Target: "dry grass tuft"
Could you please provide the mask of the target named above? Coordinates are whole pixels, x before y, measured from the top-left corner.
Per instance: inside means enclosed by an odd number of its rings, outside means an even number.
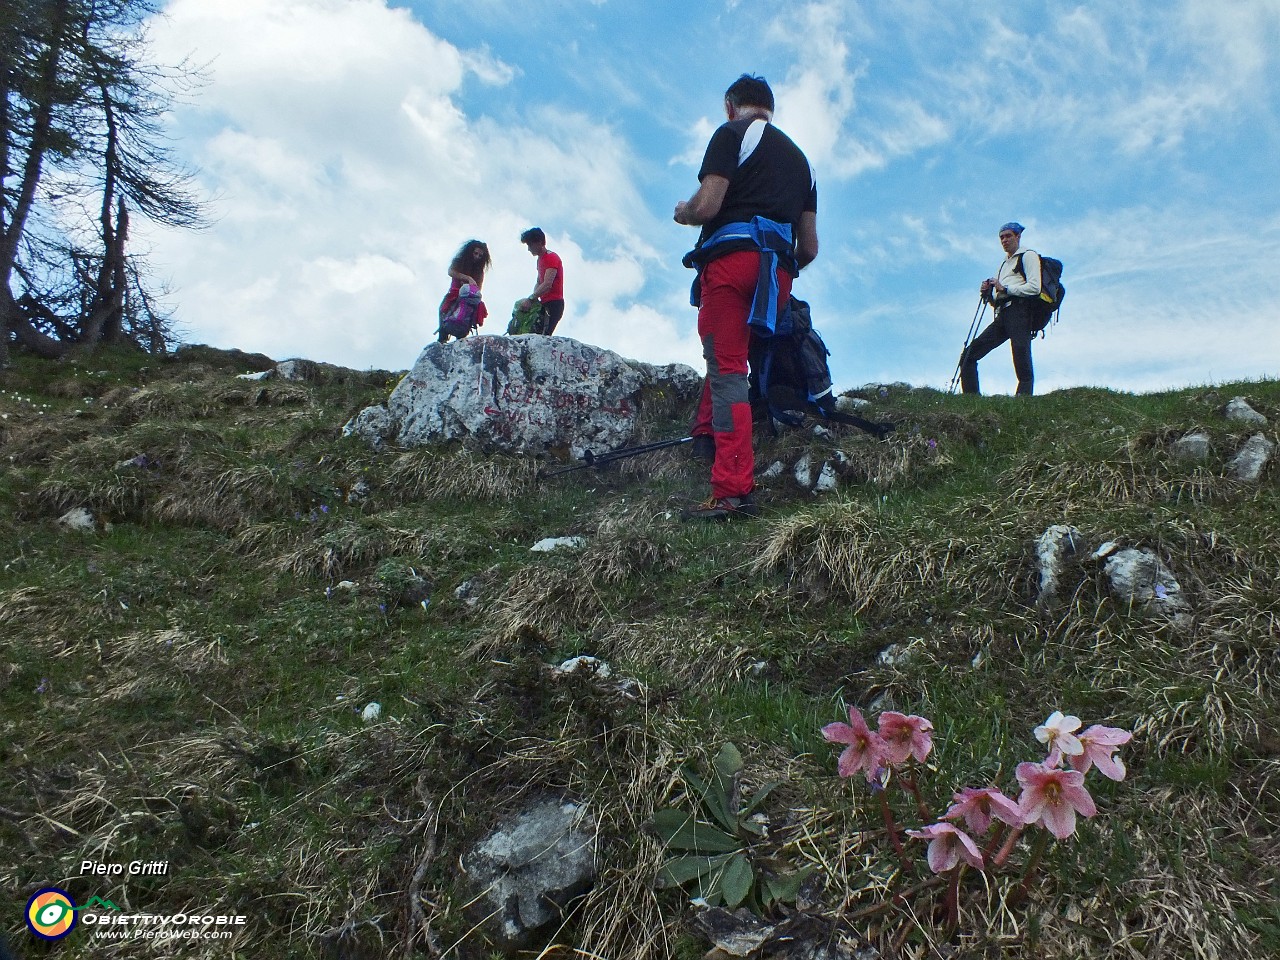
[[[690,446],[686,444],[619,461],[608,470],[616,470],[618,475],[632,481],[636,480],[657,484],[675,480],[688,480],[696,477],[705,482],[706,466],[692,459]],[[597,474],[592,471],[583,471],[583,482],[596,482]],[[656,441],[664,438],[635,439],[637,445]]]
[[[709,630],[703,625],[684,619],[655,619],[642,622],[615,622],[598,633],[595,643],[600,654],[610,660],[629,665],[680,687],[699,689],[728,687],[754,679],[760,659],[759,653],[740,643],[736,632],[727,628]]]
[[[494,655],[494,645],[530,637],[545,639],[559,637],[566,631],[589,632],[615,607],[614,590],[620,586],[680,568],[681,558],[671,545],[642,526],[633,528],[626,517],[615,516],[604,522],[590,539],[588,546],[573,557],[570,570],[562,562],[526,567],[510,580],[503,595],[491,611],[489,621],[495,632],[494,640],[482,642],[474,652],[479,656]],[[650,511],[643,506],[634,509],[646,517]]]
[[[220,470],[217,463],[189,464],[183,472],[182,483],[169,489],[157,498],[151,509],[152,515],[162,522],[205,526],[226,531],[241,529],[258,518],[287,514],[295,505],[298,498],[288,474],[277,467],[259,464]]]
[[[107,387],[99,381],[71,377],[50,382],[41,391],[47,395],[64,399],[77,400],[100,395]]]
[[[1208,504],[1237,497],[1243,488],[1239,481],[1217,474],[1201,465],[1185,465],[1156,458],[1133,443],[1126,443],[1111,457],[1100,460],[1073,459],[1054,462],[1037,455],[1025,456],[1005,473],[1001,487],[1010,491],[1011,498],[1022,501],[1096,503],[1100,501],[1119,505],[1176,502]]]
[[[4,453],[3,462],[13,467],[25,467],[45,464],[56,458],[65,450],[77,443],[94,439],[98,434],[98,428],[86,421],[78,419],[41,418],[22,422],[7,422],[1,437],[0,450]]]
[[[885,910],[892,889],[886,838],[872,826],[879,819],[866,794],[855,794],[852,803],[793,808],[793,849],[826,879],[821,896],[825,909],[841,919],[852,919],[887,955],[924,956],[1042,957],[1046,960],[1179,960],[1190,957],[1213,960],[1259,955],[1260,939],[1241,918],[1266,909],[1266,891],[1242,887],[1214,848],[1223,826],[1210,807],[1165,789],[1145,794],[1138,802],[1156,812],[1155,819],[1177,825],[1180,858],[1175,862],[1159,856],[1165,840],[1140,827],[1132,811],[1110,810],[1081,828],[1098,835],[1091,840],[1110,849],[1122,840],[1137,860],[1128,869],[1129,878],[1113,886],[1088,873],[1078,877],[1090,892],[1056,893],[1057,884],[1035,883],[1029,901],[1016,907],[1009,902],[1018,880],[1016,873],[993,880],[971,873],[963,891],[959,941],[945,946],[942,928],[928,913],[942,901],[941,887],[922,891],[913,911],[909,903]],[[933,945],[926,952],[889,953],[900,934],[913,929]],[[1048,876],[1063,873],[1047,863],[1041,870]],[[1076,874],[1081,865],[1072,864],[1065,871]]]
[[[12,633],[5,631],[3,635],[17,634],[18,628],[39,623],[39,629],[34,642],[43,649],[60,650],[70,636],[83,636],[86,612],[83,606],[64,595],[55,595],[53,591],[39,587],[22,587],[0,592],[0,626],[12,627]]]
[[[0,592],[0,625],[14,625],[37,617],[48,611],[53,602],[51,598],[46,597],[44,591],[38,587],[26,587]]]
[[[114,519],[135,518],[141,515],[149,487],[149,478],[140,470],[92,476],[82,476],[71,479],[52,478],[40,485],[32,502],[30,512],[24,511],[27,516],[56,515],[74,507],[85,506],[96,515],[110,517]]]
[[[583,576],[600,585],[614,586],[679,569],[683,560],[669,543],[638,525],[630,523],[629,518],[614,516],[600,526],[577,559]],[[651,512],[642,506],[638,511],[646,516]]]
[[[553,565],[534,565],[520,570],[508,583],[504,594],[494,605],[487,618],[494,634],[473,645],[468,653],[479,660],[497,656],[512,643],[532,639],[545,640],[559,637],[568,630],[590,634],[608,606],[593,582],[581,576],[580,570]]]
[[[675,921],[659,900],[653,881],[666,857],[662,844],[646,830],[645,823],[669,797],[679,781],[678,772],[681,760],[672,744],[689,733],[659,726],[655,730],[629,726],[622,736],[614,736],[607,746],[612,747],[608,778],[595,786],[587,799],[602,817],[606,836],[616,837],[620,855],[611,857],[580,907],[579,941],[613,960],[666,960],[674,955]]]
[[[333,521],[322,527],[303,521],[270,522],[246,527],[235,539],[233,548],[255,562],[284,573],[332,579],[360,569],[369,568],[385,558],[396,556],[412,559],[429,559],[438,549],[448,549],[451,538],[449,529],[431,530],[409,529],[392,525],[395,517]]]
[[[227,657],[220,637],[209,640],[195,637],[176,627],[163,630],[129,634],[104,644],[106,657],[115,664],[124,664],[137,669],[192,678],[225,668],[227,664]]]
[[[277,407],[303,405],[311,401],[311,392],[306,387],[280,382],[266,382],[246,387],[238,386],[228,387],[212,393],[212,399],[222,405],[232,407]]]
[[[143,387],[128,394],[112,405],[115,412],[114,419],[122,424],[134,424],[142,421],[187,420],[200,419],[218,410],[204,386],[188,384],[164,384],[156,386]]]
[[[1053,958],[1067,960],[1082,957],[1154,960],[1181,958],[1218,960],[1257,955],[1258,937],[1242,920],[1242,912],[1264,908],[1257,891],[1240,888],[1216,848],[1222,826],[1212,807],[1167,789],[1148,791],[1141,800],[1158,820],[1177,825],[1179,857],[1174,863],[1158,853],[1168,839],[1148,833],[1146,829],[1111,823],[1109,829],[1122,830],[1139,857],[1131,878],[1114,889],[1100,889],[1093,897],[1069,903],[1066,909],[1041,911],[1044,944],[1054,944]],[[1116,917],[1117,898],[1130,906],[1124,914]],[[1107,917],[1101,921],[1087,918]]]
[[[918,473],[923,467],[939,463],[941,458],[933,457],[934,464],[929,464],[927,443],[916,438],[905,442],[850,445],[842,448],[843,459],[838,461],[838,473],[843,481],[849,483],[866,483],[881,489],[887,489]]]
[[[411,501],[512,502],[529,496],[535,487],[537,466],[533,458],[515,459],[491,457],[463,448],[446,453],[424,450],[417,450],[400,455],[391,467],[387,480],[387,490],[402,499]]]
[[[924,591],[936,592],[944,582],[954,579],[956,561],[966,553],[966,546],[936,531],[893,529],[873,509],[851,501],[836,501],[792,516],[774,525],[751,570],[784,573],[795,584],[820,596],[832,593],[851,599],[850,614],[856,614],[875,606],[891,606]]]

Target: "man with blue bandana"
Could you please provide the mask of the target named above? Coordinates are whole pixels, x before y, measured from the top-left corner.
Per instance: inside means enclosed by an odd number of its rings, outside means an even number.
[[[994,320],[963,352],[960,362],[962,389],[967,394],[979,394],[978,362],[1007,339],[1010,343],[1014,368],[1018,382],[1016,394],[1029,396],[1033,393],[1034,377],[1031,352],[1033,307],[1041,292],[1041,265],[1038,253],[1022,246],[1021,239],[1024,227],[1016,222],[1009,222],[1000,227],[999,240],[1006,256],[995,276],[984,280],[980,289],[983,299],[994,306]]]

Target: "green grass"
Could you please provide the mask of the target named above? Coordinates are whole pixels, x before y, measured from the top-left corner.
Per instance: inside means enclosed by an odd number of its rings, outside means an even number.
[[[549,793],[586,799],[606,822],[601,881],[554,940],[561,946],[631,960],[704,953],[679,891],[651,891],[659,850],[640,825],[656,809],[679,801],[679,766],[737,742],[751,783],[785,782],[768,806],[771,854],[818,867],[812,912],[885,949],[946,941],[936,891],[921,895],[918,928],[899,909],[848,920],[883,900],[897,861],[882,835],[877,801],[861,782],[835,778],[836,751],[819,733],[853,707],[926,715],[935,725],[935,749],[916,779],[935,816],[962,786],[1013,785],[1014,766],[1043,755],[1031,732],[1054,708],[1136,731],[1124,783],[1089,778],[1101,812],[1069,842],[1051,845],[1027,904],[1004,906],[1017,874],[984,889],[971,874],[954,950],[988,957],[1275,956],[1280,937],[1273,839],[1280,814],[1276,626],[1280,605],[1274,549],[1280,518],[1274,466],[1256,486],[1230,480],[1224,462],[1251,433],[1221,417],[1226,400],[1243,393],[1276,423],[1280,385],[1266,381],[1135,396],[1090,387],[1025,399],[954,397],[923,389],[867,398],[900,429],[883,445],[855,433],[824,441],[803,430],[758,440],[758,462],[788,464],[784,478],[761,489],[765,518],[755,524],[681,525],[679,507],[701,498],[705,479],[680,450],[539,482],[529,460],[446,449],[376,454],[337,433],[349,414],[386,396],[390,374],[331,371],[307,385],[235,381],[253,362],[202,347],[167,360],[123,352],[46,365],[20,356],[0,384],[0,617],[0,886],[0,928],[25,949],[21,906],[36,887],[64,882],[75,896],[118,895],[150,913],[211,908],[250,915],[233,955],[291,958],[398,956],[410,928],[404,895],[425,854],[429,809],[439,849],[422,869],[423,906],[442,942],[485,956],[488,942],[469,916],[457,858],[526,797]],[[1155,621],[1109,597],[1097,564],[1080,563],[1058,608],[1035,608],[1034,540],[1051,523],[1074,523],[1094,546],[1108,538],[1161,551],[1194,604],[1186,624]],[[819,461],[844,453],[840,492],[820,498],[794,488],[789,467],[806,451]],[[170,876],[125,882],[77,876],[80,859],[169,860]],[[589,653],[642,684],[623,697],[607,682],[556,678],[550,666]],[[1209,433],[1215,454],[1202,466],[1174,461],[1168,446],[1192,428]],[[62,532],[55,520],[74,505],[94,511],[94,533]],[[530,554],[538,538],[584,535],[582,553]],[[432,585],[427,607],[397,602],[411,570]],[[138,955],[72,937],[66,957]],[[645,438],[680,435],[684,421],[664,406]],[[891,805],[904,826],[921,825],[913,801],[891,790]],[[359,711],[377,700],[383,720],[365,725]],[[470,581],[474,606],[454,594]]]

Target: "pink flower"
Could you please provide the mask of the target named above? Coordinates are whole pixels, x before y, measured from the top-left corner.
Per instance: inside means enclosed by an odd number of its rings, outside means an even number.
[[[967,788],[953,795],[955,802],[944,815],[944,819],[956,819],[962,817],[969,829],[978,834],[986,833],[994,817],[1009,825],[1016,826],[1022,825],[1024,821],[1019,805],[994,787],[981,789]]]
[[[1078,771],[1053,768],[1045,764],[1023,762],[1016,769],[1016,776],[1022,788],[1019,804],[1026,825],[1040,823],[1059,839],[1066,839],[1075,831],[1077,813],[1090,818],[1097,812],[1093,799],[1083,785],[1084,775]]]
[[[961,858],[974,868],[981,869],[983,865],[983,859],[978,847],[971,837],[951,824],[937,823],[919,830],[907,830],[907,835],[917,839],[928,840],[927,858],[930,869],[936,874],[945,872],[955,867]]]
[[[1082,774],[1087,773],[1091,766],[1096,766],[1103,775],[1115,781],[1122,781],[1126,775],[1126,768],[1122,760],[1114,755],[1119,746],[1129,742],[1132,738],[1132,734],[1122,729],[1097,725],[1092,725],[1080,734],[1079,739],[1082,744],[1082,753],[1069,759],[1073,768]]]
[[[923,762],[931,749],[933,725],[927,719],[913,715],[908,716],[894,711],[885,711],[880,715],[878,727],[880,736],[886,745],[888,763],[897,764],[905,762],[909,757],[913,757],[919,762]]]
[[[870,730],[860,712],[851,706],[848,712],[850,723],[832,723],[822,728],[823,737],[828,741],[848,744],[838,759],[838,772],[841,777],[851,777],[860,770],[866,770],[869,774],[881,765],[886,751],[886,745],[880,736]]]
[[[1075,756],[1083,753],[1083,746],[1074,734],[1081,726],[1080,718],[1073,716],[1066,716],[1060,711],[1054,711],[1044,725],[1035,727],[1034,734],[1038,741],[1048,745],[1050,750],[1046,763],[1050,767],[1059,766],[1062,755]]]

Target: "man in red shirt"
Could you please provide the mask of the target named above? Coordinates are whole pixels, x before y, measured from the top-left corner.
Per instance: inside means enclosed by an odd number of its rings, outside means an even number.
[[[525,308],[533,301],[541,301],[541,315],[536,324],[533,332],[546,335],[552,335],[563,314],[565,307],[563,289],[563,265],[559,255],[547,249],[545,233],[541,228],[533,227],[521,234],[520,240],[537,259],[537,282],[531,295],[520,303]]]
[[[711,497],[699,508],[686,511],[687,518],[715,520],[755,515],[751,408],[749,403],[748,352],[753,326],[772,331],[779,313],[788,302],[793,279],[818,253],[816,180],[805,154],[772,123],[774,97],[765,79],[743,74],[724,94],[726,121],[711,138],[699,174],[700,185],[690,199],[677,202],[673,217],[678,224],[702,226],[697,248],[684,258],[685,265],[698,268],[693,301],[699,306],[698,327],[708,368],[702,400],[692,428],[693,446],[715,452],[710,477]]]

